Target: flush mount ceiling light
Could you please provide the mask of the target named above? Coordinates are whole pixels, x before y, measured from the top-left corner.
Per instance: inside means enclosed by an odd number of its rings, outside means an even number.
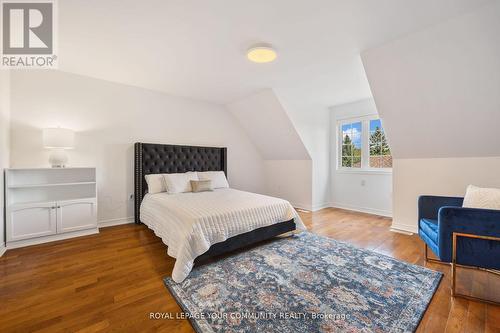
[[[269,45],[259,44],[260,45],[255,45],[249,48],[247,52],[247,58],[251,61],[257,63],[266,63],[274,61],[277,57],[277,54],[275,50]]]

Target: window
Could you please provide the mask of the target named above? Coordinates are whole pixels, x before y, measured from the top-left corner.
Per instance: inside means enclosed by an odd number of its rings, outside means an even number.
[[[362,145],[361,141],[362,127],[362,122],[351,123],[342,125],[342,167],[346,167],[361,168],[361,153]]]
[[[339,137],[338,154],[339,157],[338,164],[339,169],[348,169],[365,171],[376,170],[387,170],[392,168],[392,158],[389,146],[380,119],[372,117],[363,117],[359,118],[343,120],[338,122]]]
[[[380,119],[374,119],[370,121],[369,154],[369,168],[392,168],[392,158],[389,146],[386,139],[384,131],[382,127]]]

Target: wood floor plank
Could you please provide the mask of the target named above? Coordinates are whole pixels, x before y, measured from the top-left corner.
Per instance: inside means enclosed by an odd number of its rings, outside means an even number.
[[[162,278],[170,275],[175,261],[167,256],[165,244],[143,225],[131,224],[101,229],[100,234],[7,251],[0,259],[0,332],[154,332],[193,332],[190,322],[182,319],[149,319],[151,312],[179,313],[181,309],[163,284]],[[418,237],[394,233],[388,230],[392,221],[388,218],[330,208],[312,213],[299,213],[310,231],[419,265],[443,272],[445,275],[422,320],[417,332],[500,332],[500,307],[461,299],[452,300],[450,296],[449,266],[425,263],[423,257],[423,246]],[[460,274],[458,286],[466,293],[480,294],[500,298],[500,278],[478,272]]]

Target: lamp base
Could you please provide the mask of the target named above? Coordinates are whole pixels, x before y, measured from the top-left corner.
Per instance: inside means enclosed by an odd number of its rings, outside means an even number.
[[[67,164],[68,160],[68,157],[64,149],[53,149],[49,157],[49,162],[52,168],[65,168]]]

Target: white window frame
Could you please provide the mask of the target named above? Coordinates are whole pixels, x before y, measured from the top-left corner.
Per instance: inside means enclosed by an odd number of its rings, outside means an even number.
[[[370,126],[370,121],[381,119],[376,115],[369,115],[371,116],[354,117],[336,120],[336,137],[337,145],[336,171],[340,173],[380,173],[385,174],[392,173],[392,168],[374,168],[369,166],[369,159],[370,155],[369,148]],[[361,152],[361,168],[349,167],[342,167],[342,145],[343,141],[342,130],[342,126],[346,124],[356,123],[357,122],[361,122],[362,126],[361,141],[362,139]],[[385,130],[382,123],[382,128]]]

